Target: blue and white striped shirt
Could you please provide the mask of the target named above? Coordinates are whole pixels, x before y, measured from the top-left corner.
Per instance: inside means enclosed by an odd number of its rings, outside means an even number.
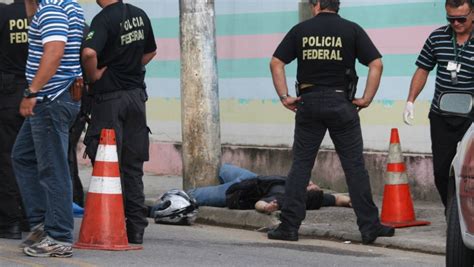
[[[448,62],[456,59],[453,43],[453,31],[449,25],[434,30],[426,41],[416,63],[417,66],[428,71],[433,70],[437,64],[436,77],[436,84],[431,110],[436,113],[440,114],[439,101],[441,94],[448,91],[469,91],[474,92],[474,40],[470,39],[463,47],[458,45],[456,49],[459,53],[458,58],[458,63],[462,65],[458,76],[458,84],[453,84],[451,80],[451,75],[447,68]]]
[[[26,77],[30,85],[38,70],[43,51],[44,44],[53,41],[61,41],[66,43],[63,57],[55,74],[40,91],[38,95],[38,99],[43,99],[46,95],[50,100],[54,99],[70,86],[76,77],[82,76],[80,61],[80,51],[85,21],[83,11],[76,0],[43,0],[39,6],[29,28],[28,36],[29,48],[26,69]]]

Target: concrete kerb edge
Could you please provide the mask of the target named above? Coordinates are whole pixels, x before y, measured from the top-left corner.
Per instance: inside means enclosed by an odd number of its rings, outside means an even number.
[[[196,221],[197,223],[220,226],[235,228],[258,231],[264,232],[268,229],[275,226],[279,223],[278,217],[278,213],[267,215],[259,213],[253,210],[231,210],[226,208],[206,207],[200,207]],[[396,235],[393,237],[379,237],[373,245],[374,246],[388,247],[397,249],[445,255],[445,246],[442,244],[430,243],[425,240],[408,240],[401,236]],[[317,238],[342,241],[348,241],[360,243],[361,239],[360,234],[358,233],[327,229],[324,223],[320,225],[302,225],[299,231],[300,236],[304,238]]]
[[[433,254],[438,254],[445,255],[445,246],[437,244],[429,243],[425,240],[408,240],[396,234],[392,237],[379,237],[376,241],[372,246],[376,246],[399,249],[402,250],[414,251]],[[330,230],[313,226],[308,226],[302,225],[299,232],[300,236],[313,237],[333,240],[346,241],[361,243],[361,237],[359,233],[356,233]]]

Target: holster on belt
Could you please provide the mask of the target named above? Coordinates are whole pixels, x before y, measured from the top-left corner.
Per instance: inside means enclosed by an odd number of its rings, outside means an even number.
[[[70,90],[71,98],[75,101],[80,101],[82,97],[82,93],[84,86],[84,81],[82,77],[76,77],[75,81],[73,83],[70,88]]]
[[[352,101],[355,97],[355,96],[357,89],[358,77],[356,72],[355,69],[349,68],[347,69],[346,70],[345,75],[347,82],[347,97],[349,101]]]

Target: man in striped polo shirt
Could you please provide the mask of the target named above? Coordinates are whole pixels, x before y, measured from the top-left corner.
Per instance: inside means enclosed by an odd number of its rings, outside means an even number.
[[[440,94],[449,91],[474,91],[474,60],[474,40],[472,40],[473,22],[473,0],[446,0],[445,5],[448,24],[433,31],[426,41],[416,63],[417,69],[412,79],[404,115],[404,122],[410,125],[414,117],[414,102],[426,83],[429,73],[437,64],[435,91],[429,114],[435,183],[445,208],[447,205],[448,185],[450,165],[455,154],[458,143],[472,123],[470,119],[454,116],[446,116],[441,113],[439,106]]]
[[[22,244],[25,253],[30,256],[47,257],[72,257],[73,230],[72,187],[67,158],[69,130],[80,108],[80,102],[72,99],[70,89],[76,78],[82,76],[80,64],[80,48],[83,34],[84,20],[83,10],[75,0],[41,0],[29,28],[29,47],[26,71],[28,86],[23,93],[24,97],[20,105],[20,113],[26,118],[15,142],[12,154],[13,166],[23,198],[26,212],[32,232]],[[36,0],[25,0],[31,5]]]

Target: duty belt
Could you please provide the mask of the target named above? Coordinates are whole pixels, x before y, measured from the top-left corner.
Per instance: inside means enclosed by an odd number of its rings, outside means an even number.
[[[326,87],[318,86],[313,84],[301,83],[303,84],[298,84],[298,89],[299,95],[308,93],[326,90],[329,90],[341,93],[345,93],[346,92],[346,88],[343,86],[336,86],[332,87],[328,86]]]
[[[313,84],[304,83],[297,85],[299,86],[299,90],[301,90],[311,87],[316,86]]]

